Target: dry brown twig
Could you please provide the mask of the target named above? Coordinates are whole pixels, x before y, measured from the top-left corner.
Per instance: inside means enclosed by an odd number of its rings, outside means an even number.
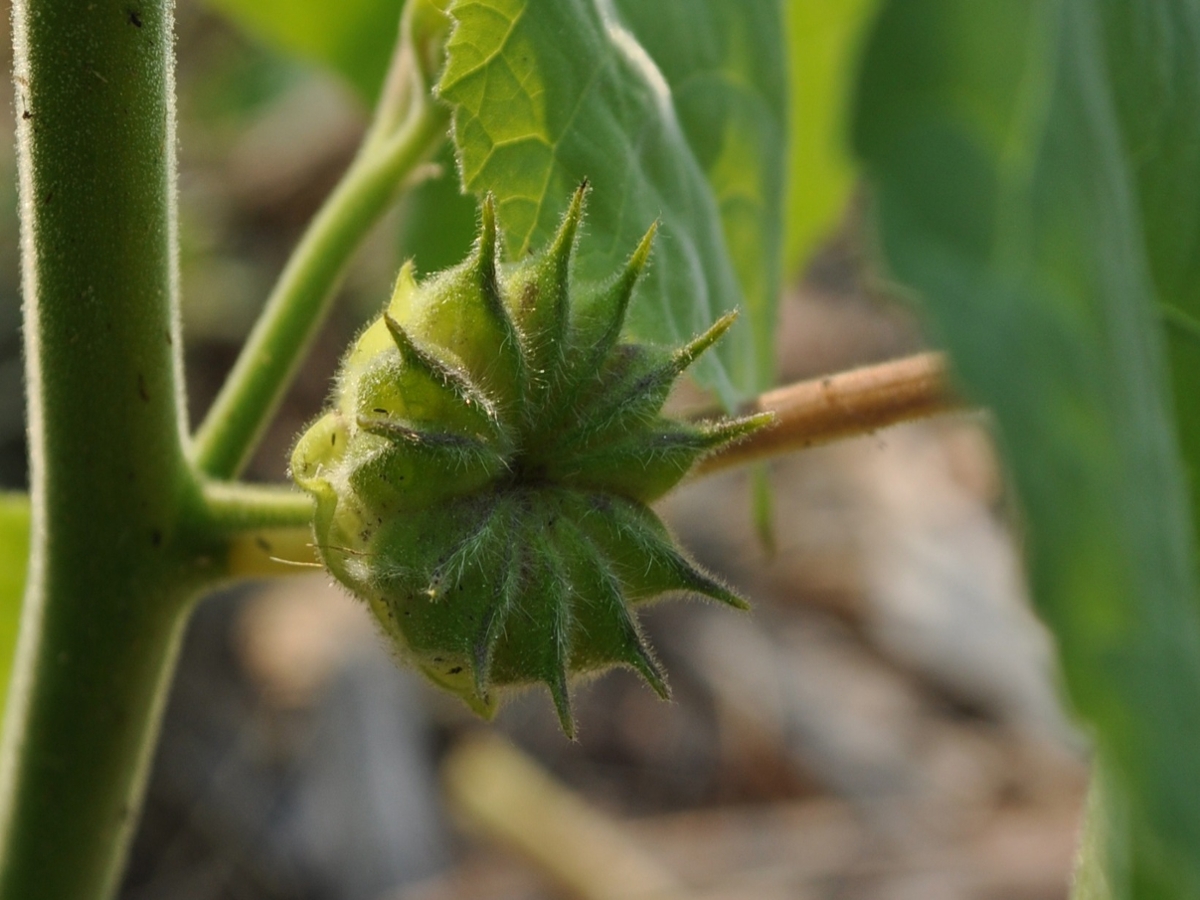
[[[962,408],[962,402],[951,389],[947,362],[943,354],[929,352],[788,385],[760,395],[739,412],[747,414],[770,411],[776,413],[776,423],[700,462],[691,473],[694,477],[843,438],[868,434],[884,427]]]

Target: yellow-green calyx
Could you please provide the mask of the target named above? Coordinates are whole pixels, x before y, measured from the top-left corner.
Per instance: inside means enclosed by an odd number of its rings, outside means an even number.
[[[407,263],[384,314],[361,335],[341,366],[334,407],[302,435],[292,455],[292,477],[317,500],[315,533],[322,558],[336,578],[366,600],[404,658],[484,715],[493,713],[500,690],[540,682],[547,684],[566,734],[574,734],[568,689],[569,677],[621,665],[632,667],[662,696],[668,696],[664,679],[630,608],[671,590],[694,592],[739,607],[744,601],[685,558],[648,505],[678,482],[699,457],[764,425],[763,416],[696,425],[665,419],[658,414],[676,378],[732,324],[731,315],[677,350],[620,341],[620,333],[633,288],[650,255],[652,227],[619,275],[606,285],[574,284],[570,265],[587,191],[579,188],[553,242],[539,254],[512,266],[499,265],[497,224],[491,199],[484,200],[480,236],[465,263],[418,283]]]

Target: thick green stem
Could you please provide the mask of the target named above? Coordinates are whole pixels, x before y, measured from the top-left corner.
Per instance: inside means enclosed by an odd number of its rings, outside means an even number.
[[[380,139],[376,130],[332,196],[314,219],[288,263],[235,366],[197,434],[194,449],[196,466],[213,478],[233,478],[244,467],[327,312],[345,266],[367,232],[383,216],[403,179],[445,139],[448,119],[446,110],[422,96],[412,106],[406,121],[391,138]]]
[[[172,5],[170,0],[15,0],[14,28],[32,500],[31,561],[0,756],[0,899],[101,898],[113,892],[136,817],[157,725],[189,599],[206,580],[204,538],[190,533],[185,523],[199,520],[200,492],[185,460],[176,294]]]

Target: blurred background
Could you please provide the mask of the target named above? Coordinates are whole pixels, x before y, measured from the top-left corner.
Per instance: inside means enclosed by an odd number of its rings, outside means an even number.
[[[770,466],[776,548],[769,553],[754,532],[747,473],[737,472],[685,486],[659,509],[694,557],[754,599],[750,615],[693,603],[665,602],[642,617],[670,677],[675,701],[664,705],[631,673],[615,672],[576,688],[579,742],[565,741],[543,692],[515,699],[487,726],[392,662],[364,608],[318,573],[213,597],[202,604],[189,630],[123,895],[128,900],[559,898],[1065,898],[1086,779],[1086,745],[1060,708],[1049,640],[1028,610],[1013,512],[982,414],[964,414],[905,426],[780,460]],[[182,264],[189,401],[194,422],[211,401],[291,246],[352,155],[367,119],[364,103],[346,82],[261,47],[196,0],[181,0],[178,11]],[[880,292],[864,257],[860,220],[852,203],[836,232],[788,289],[778,330],[781,378],[788,382],[914,352],[924,343],[911,315]],[[247,477],[282,481],[291,441],[324,402],[339,353],[386,297],[399,260],[412,254],[423,272],[453,261],[469,241],[472,207],[437,185],[421,190],[378,229],[353,263],[334,314]],[[25,481],[14,163],[10,141],[0,144],[0,487],[21,488]],[[11,108],[2,103],[0,130],[12,128]]]

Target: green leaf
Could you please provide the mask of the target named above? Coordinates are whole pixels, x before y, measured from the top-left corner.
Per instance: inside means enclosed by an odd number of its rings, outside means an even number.
[[[879,0],[788,0],[786,25],[790,89],[790,130],[784,250],[785,274],[799,271],[842,216],[855,183],[856,170],[846,133],[862,35],[879,6]]]
[[[220,10],[253,35],[280,50],[323,65],[343,75],[367,101],[373,100],[379,93],[395,41],[403,0],[215,0],[209,0],[210,5]]]
[[[3,715],[17,638],[21,605],[24,589],[29,548],[30,508],[28,498],[22,495],[0,494],[0,718]]]
[[[452,147],[448,145],[438,153],[437,162],[443,169],[443,175],[422,182],[403,195],[400,202],[399,243],[402,258],[413,260],[417,273],[429,274],[451,267],[467,256],[476,233],[477,221],[477,205],[474,197],[462,193],[455,168]]]
[[[1056,636],[1065,681],[1076,710],[1091,725],[1108,769],[1104,792],[1121,808],[1128,871],[1110,854],[1113,897],[1200,896],[1200,646],[1193,506],[1179,446],[1195,461],[1195,360],[1164,339],[1159,303],[1196,310],[1200,61],[1196,0],[975,0],[889,0],[867,49],[854,128],[856,144],[873,182],[883,249],[894,274],[918,291],[969,392],[992,408],[1024,507],[1030,570],[1037,606]],[[1173,369],[1184,423],[1178,428],[1167,366]]]
[[[619,267],[651,222],[662,220],[654,261],[631,309],[631,330],[642,339],[677,344],[710,325],[722,312],[741,306],[748,320],[697,367],[697,377],[730,404],[770,383],[774,375],[772,336],[780,266],[782,176],[786,90],[778,0],[655,0],[461,0],[450,9],[457,22],[439,92],[454,108],[455,138],[467,190],[495,193],[513,259],[548,241],[577,184],[586,177],[594,186],[577,271],[584,279],[602,278]]]
[[[1192,0],[1168,0],[1160,13],[1153,15],[1134,2],[1105,5],[1105,39],[1119,76],[1111,79],[1125,150],[1135,177],[1149,267],[1166,320],[1179,437],[1189,471],[1194,521],[1200,521],[1200,397],[1195,385],[1200,384],[1200,232],[1200,5]]]

